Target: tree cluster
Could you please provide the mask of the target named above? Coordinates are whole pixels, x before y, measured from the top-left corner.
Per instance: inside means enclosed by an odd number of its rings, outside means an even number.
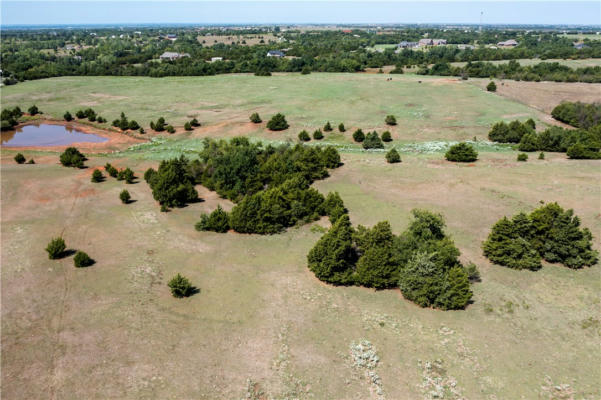
[[[397,237],[392,233],[390,225],[387,221],[381,222],[370,228],[363,227],[353,228],[347,214],[341,215],[310,251],[308,255],[308,266],[318,279],[336,285],[357,285],[381,289],[399,287],[404,297],[424,307],[432,307],[444,309],[460,309],[466,307],[472,296],[468,273],[458,260],[459,252],[450,238],[445,234],[443,216],[422,210],[413,210],[414,219],[407,230]]]
[[[492,141],[502,143],[519,143],[523,136],[530,133],[535,133],[535,122],[531,119],[530,119],[523,123],[518,120],[513,121],[508,124],[502,121],[494,124],[488,134],[488,138]]]
[[[80,168],[84,168],[84,163],[87,159],[77,148],[73,147],[68,147],[60,156],[60,162],[63,166]]]
[[[188,159],[182,155],[178,158],[161,161],[157,170],[150,169],[146,171],[144,177],[151,188],[155,200],[159,202],[163,209],[170,207],[181,207],[188,203],[197,201],[198,197],[198,193],[194,187],[196,182],[188,167],[189,163]]]
[[[590,104],[578,102],[563,102],[552,110],[552,117],[560,121],[578,128],[587,129],[597,125],[601,124],[601,103],[590,103]]]
[[[551,127],[542,132],[538,133],[533,131],[522,136],[518,146],[518,150],[526,152],[542,151],[555,152],[566,152],[568,157],[572,159],[597,159],[601,158],[601,124],[590,127],[588,130],[582,129],[567,129],[559,127]]]
[[[12,109],[2,109],[0,118],[1,122],[1,130],[9,130],[18,124],[19,119],[23,114],[20,108],[17,106]]]
[[[122,112],[119,119],[117,119],[112,122],[112,126],[120,128],[122,131],[131,130],[136,130],[140,129],[140,127],[138,123],[134,120],[129,121],[124,113]]]
[[[580,229],[580,220],[571,209],[566,211],[556,203],[551,203],[538,208],[528,215],[522,212],[516,215],[511,219],[504,217],[494,225],[487,239],[483,244],[484,255],[494,263],[516,269],[525,269],[536,270],[541,268],[541,259],[554,263],[561,263],[570,268],[579,268],[592,265],[598,262],[598,252],[592,249],[592,233],[586,228]]]

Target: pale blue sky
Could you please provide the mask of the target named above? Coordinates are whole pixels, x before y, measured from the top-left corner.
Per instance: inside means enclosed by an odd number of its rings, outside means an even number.
[[[6,25],[72,24],[146,24],[150,23],[237,24],[249,23],[258,24],[293,23],[465,23],[478,24],[482,10],[484,24],[558,24],[601,25],[601,1],[492,1],[488,0],[472,1],[320,1],[295,1],[291,0],[267,1],[85,1],[9,1],[1,0],[1,24]]]

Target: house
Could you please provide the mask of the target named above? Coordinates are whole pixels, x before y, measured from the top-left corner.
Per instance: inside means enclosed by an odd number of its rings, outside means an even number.
[[[469,49],[471,50],[475,49],[475,47],[474,45],[464,44],[458,44],[457,47],[458,49],[463,50]]]
[[[158,57],[162,60],[167,60],[171,61],[184,57],[189,57],[191,56],[187,53],[166,52],[165,52]]]
[[[211,60],[211,62],[222,61],[223,61],[223,57],[212,57]]]
[[[432,39],[420,39],[418,43],[418,46],[421,47],[429,46],[433,45],[433,43]]]
[[[517,46],[518,44],[518,42],[512,39],[506,41],[497,43],[498,48],[499,47],[512,48]]]
[[[418,42],[414,42],[402,41],[397,45],[397,48],[405,49],[410,48],[414,48],[418,46]]]
[[[177,35],[173,34],[167,34],[165,38],[168,40],[174,41],[177,40]]]
[[[285,57],[285,55],[282,51],[276,50],[271,50],[267,52],[267,57],[274,57],[281,58]]]
[[[447,44],[447,40],[445,39],[432,39],[432,42],[434,46],[445,45]]]
[[[589,47],[583,43],[574,43],[573,45],[575,49],[581,50],[581,49]]]

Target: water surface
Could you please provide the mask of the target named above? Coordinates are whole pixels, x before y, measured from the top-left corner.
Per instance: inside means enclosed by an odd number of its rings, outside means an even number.
[[[2,146],[7,147],[36,146],[44,147],[49,146],[58,146],[84,142],[93,143],[98,143],[107,142],[107,138],[93,134],[80,131],[68,125],[40,124],[38,125],[27,125],[18,129],[9,131],[5,131],[1,133],[1,140]]]

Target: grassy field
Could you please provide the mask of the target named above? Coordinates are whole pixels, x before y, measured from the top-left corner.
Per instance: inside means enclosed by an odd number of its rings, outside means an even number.
[[[23,152],[27,158],[35,157],[36,165],[16,165],[12,159],[16,151],[1,149],[1,178],[2,398],[13,399],[421,399],[515,399],[600,399],[601,282],[598,265],[578,271],[547,263],[539,272],[516,271],[490,264],[482,255],[481,244],[498,218],[538,207],[541,201],[555,201],[574,210],[594,235],[594,248],[601,249],[599,161],[567,160],[565,154],[546,153],[546,159],[517,163],[515,150],[479,142],[480,160],[467,166],[444,162],[442,152],[447,141],[485,135],[490,123],[500,119],[544,117],[543,113],[511,99],[485,92],[476,84],[442,79],[405,76],[388,81],[377,75],[312,74],[262,78],[247,76],[153,79],[129,78],[64,78],[38,81],[2,88],[2,106],[35,104],[52,116],[90,104],[111,120],[122,110],[144,124],[162,114],[181,124],[190,115],[202,116],[204,127],[190,134],[162,137],[117,153],[89,155],[88,169],[76,170],[59,166],[58,153],[39,151]],[[138,177],[161,159],[199,150],[201,137],[230,137],[238,132],[277,144],[293,139],[302,126],[313,127],[329,121],[381,129],[384,115],[397,114],[394,145],[402,151],[402,164],[387,165],[382,152],[365,152],[349,145],[348,134],[326,135],[325,141],[341,147],[343,166],[314,185],[320,192],[339,191],[355,224],[371,225],[387,219],[397,234],[407,227],[413,207],[441,212],[464,261],[478,264],[483,281],[473,285],[475,302],[462,311],[425,310],[403,299],[399,291],[325,286],[306,267],[306,254],[329,224],[324,220],[269,236],[197,232],[193,228],[201,213],[233,205],[198,185],[203,201],[162,214],[144,180],[129,186],[112,178],[97,184],[90,182],[91,171],[109,161],[118,168],[131,167]],[[69,249],[86,251],[97,263],[88,268],[74,269],[72,257],[51,261],[43,250],[50,238],[63,234]],[[366,371],[353,363],[351,346],[363,340],[371,342],[380,360],[373,371],[381,378],[382,395],[377,395]],[[264,116],[283,110],[293,126],[289,133],[269,133],[244,121],[256,109]],[[187,275],[200,292],[186,299],[173,299],[165,283],[178,272]],[[135,202],[123,206],[117,196],[126,187]]]
[[[593,34],[563,34],[562,36],[577,40],[589,39],[590,40],[601,40],[601,35]]]
[[[33,102],[50,116],[61,118],[66,110],[73,112],[82,107],[92,107],[110,121],[118,117],[121,111],[147,128],[151,120],[164,116],[168,122],[181,127],[186,121],[195,116],[205,126],[197,131],[198,136],[247,134],[265,139],[295,139],[300,130],[306,129],[311,132],[329,120],[336,127],[341,121],[347,126],[347,134],[332,139],[341,143],[351,143],[350,135],[355,128],[384,130],[390,129],[395,139],[405,142],[436,140],[460,140],[475,137],[484,139],[491,125],[499,120],[543,118],[537,111],[455,79],[414,76],[394,76],[392,81],[386,81],[389,75],[367,74],[283,74],[266,78],[249,75],[224,75],[212,77],[180,77],[159,79],[140,77],[67,77],[33,81],[3,88],[2,95],[3,106],[19,105],[26,109]],[[265,132],[265,125],[257,126],[248,123],[248,116],[256,111],[265,119],[278,112],[283,112],[291,126],[288,131],[280,133]],[[402,123],[391,129],[384,124],[386,114],[394,114]]]
[[[601,66],[601,58],[593,58],[589,59],[544,59],[546,60],[538,59],[519,59],[515,60],[523,66],[529,66],[541,63],[541,62],[550,63],[554,63],[556,62],[562,65],[565,65],[572,68],[577,68],[592,67]],[[507,64],[510,60],[494,60],[492,61],[486,61],[494,64]],[[468,62],[455,62],[450,65],[457,66],[464,66]]]

